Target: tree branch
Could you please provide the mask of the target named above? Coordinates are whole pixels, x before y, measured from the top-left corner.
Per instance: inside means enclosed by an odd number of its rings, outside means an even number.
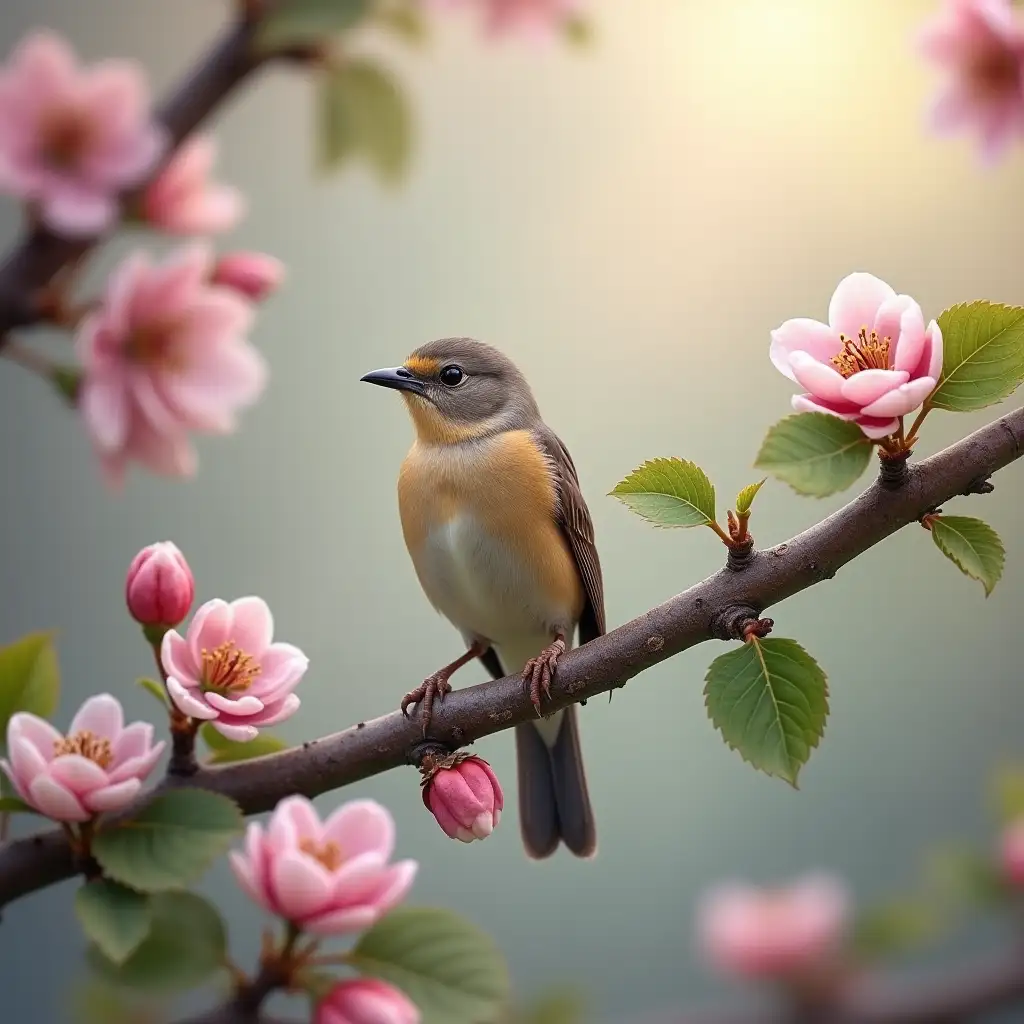
[[[170,134],[172,147],[165,156],[164,163],[181,141],[217,108],[239,83],[264,62],[251,45],[256,22],[247,20],[231,27],[186,77],[178,89],[159,107],[158,118]],[[0,264],[0,350],[4,346],[12,329],[32,325],[45,318],[38,301],[41,289],[49,285],[61,270],[74,264],[108,236],[75,240],[64,238],[41,226],[30,229]]]
[[[686,649],[710,639],[739,639],[748,623],[768,607],[833,576],[844,564],[959,493],[980,477],[987,477],[1024,455],[1024,409],[1017,409],[919,464],[910,466],[907,486],[892,492],[876,483],[842,509],[787,542],[753,554],[747,568],[737,571],[726,568],[624,625],[564,655],[553,682],[549,707],[553,711],[616,688],[641,672]],[[405,764],[415,764],[423,740],[417,717],[407,720],[397,711],[301,746],[234,765],[206,768],[187,778],[167,778],[160,787],[197,785],[233,798],[247,815],[270,810],[286,795],[300,793],[312,797]],[[453,749],[533,719],[535,713],[520,676],[511,676],[454,691],[434,709],[430,738]],[[0,845],[0,905],[71,876],[76,868],[62,832],[49,831]]]

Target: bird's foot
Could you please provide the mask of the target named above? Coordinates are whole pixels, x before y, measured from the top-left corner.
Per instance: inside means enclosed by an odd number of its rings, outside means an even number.
[[[426,736],[432,716],[433,706],[435,699],[443,702],[445,696],[451,692],[452,688],[449,682],[449,674],[442,670],[426,678],[421,685],[408,693],[403,698],[400,706],[403,716],[408,717],[407,707],[412,704],[420,704],[424,738]]]
[[[550,686],[559,658],[566,652],[566,644],[563,638],[559,637],[527,663],[523,671],[524,683],[528,686],[530,697],[538,717],[542,717],[541,712],[541,694],[550,699]]]

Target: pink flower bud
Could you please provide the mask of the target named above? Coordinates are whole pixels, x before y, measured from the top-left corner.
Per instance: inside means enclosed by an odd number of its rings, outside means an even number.
[[[419,1024],[421,1018],[418,1008],[400,991],[384,982],[374,978],[362,978],[338,982],[317,1005],[314,1017],[314,1024]]]
[[[1002,836],[1000,854],[1003,875],[1012,886],[1024,888],[1024,819],[1020,819],[1008,825]]]
[[[450,757],[432,761],[425,767],[422,793],[423,801],[447,836],[467,843],[488,837],[499,822],[503,805],[503,792],[497,777],[486,761],[476,755],[456,754]]]
[[[211,279],[212,283],[229,288],[256,302],[264,301],[282,282],[284,275],[284,265],[273,257],[262,253],[245,251],[226,254],[217,261]]]
[[[126,602],[130,613],[135,620],[145,626],[176,626],[187,616],[194,598],[194,579],[188,563],[175,544],[168,541],[150,545],[139,552],[130,564],[126,579]]]

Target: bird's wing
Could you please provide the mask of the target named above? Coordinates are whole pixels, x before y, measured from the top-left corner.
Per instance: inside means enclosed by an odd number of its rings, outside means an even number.
[[[535,440],[552,461],[555,470],[558,499],[558,522],[568,542],[576,563],[585,592],[586,600],[579,624],[579,640],[581,644],[605,633],[606,627],[602,573],[594,535],[593,522],[580,488],[577,472],[570,454],[559,438],[549,429],[545,427],[534,433]]]

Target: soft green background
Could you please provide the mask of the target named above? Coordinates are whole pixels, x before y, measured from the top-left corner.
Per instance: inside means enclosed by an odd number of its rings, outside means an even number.
[[[764,430],[787,411],[791,387],[767,362],[768,331],[790,315],[824,316],[834,284],[851,269],[870,270],[918,298],[929,317],[953,302],[981,297],[1021,303],[1021,157],[985,174],[964,142],[937,143],[922,131],[922,109],[934,82],[910,49],[911,31],[935,5],[924,0],[605,0],[592,6],[600,40],[589,53],[480,42],[465,19],[444,19],[428,51],[387,53],[415,99],[419,144],[408,185],[388,194],[359,169],[324,182],[311,176],[312,90],[297,71],[269,73],[217,115],[223,175],[245,189],[253,212],[229,244],[266,249],[287,262],[291,280],[261,317],[254,338],[274,368],[270,388],[234,438],[200,441],[200,474],[187,484],[134,476],[121,499],[104,491],[79,424],[40,383],[13,366],[0,366],[3,603],[0,640],[56,626],[66,678],[60,725],[87,694],[110,688],[137,718],[154,708],[130,683],[151,664],[121,604],[122,572],[141,544],[172,537],[194,565],[201,598],[262,594],[275,611],[279,636],[303,647],[311,659],[301,712],[280,731],[294,742],[392,709],[405,691],[460,650],[457,636],[421,597],[400,538],[393,482],[411,432],[396,396],[358,384],[358,377],[438,335],[466,333],[496,342],[524,368],[547,419],[573,451],[597,526],[612,625],[623,621],[717,569],[722,553],[710,533],[654,531],[604,494],[644,457],[683,455],[706,467],[724,500],[756,476],[750,466]],[[956,511],[979,511],[1007,538],[1008,571],[988,602],[912,528],[874,549],[830,582],[775,609],[779,635],[800,638],[830,672],[833,715],[797,791],[755,773],[722,743],[705,716],[700,680],[717,649],[707,644],[649,672],[609,703],[592,700],[582,718],[601,844],[596,861],[528,863],[521,852],[514,809],[492,839],[470,848],[448,841],[422,808],[415,773],[397,770],[346,792],[384,800],[399,820],[399,852],[422,860],[414,899],[458,908],[498,937],[524,995],[564,982],[585,987],[600,1018],[618,1021],[745,993],[718,983],[695,956],[690,923],[701,890],[726,876],[776,883],[818,866],[839,871],[865,901],[901,889],[929,846],[952,837],[993,840],[982,797],[990,766],[1020,752],[1024,710],[1018,652],[1023,553],[1015,528],[1024,489],[1021,466],[1000,474],[994,496],[957,501]],[[0,52],[39,23],[65,31],[89,59],[118,53],[142,59],[161,92],[218,31],[227,0],[7,0],[0,8]],[[81,960],[69,883],[9,908],[0,931],[4,1021],[57,1022]],[[800,499],[773,482],[758,497],[753,531],[762,543],[779,542],[843,502]],[[228,912],[239,961],[252,962],[261,920],[220,868],[206,882]],[[991,417],[936,414],[922,448],[933,451]],[[512,739],[501,735],[480,745],[508,786],[514,807]],[[18,213],[0,206],[2,237],[18,231]]]

